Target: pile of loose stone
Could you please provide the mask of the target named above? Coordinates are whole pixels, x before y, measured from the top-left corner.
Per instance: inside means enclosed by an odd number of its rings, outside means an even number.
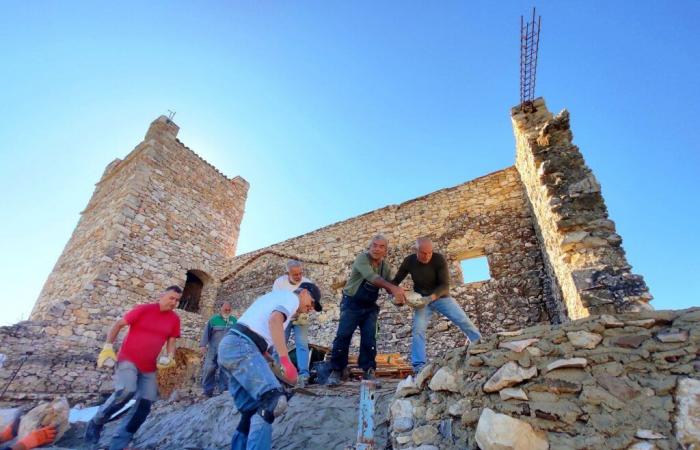
[[[457,348],[425,367],[415,378],[409,377],[399,384],[391,408],[391,438],[394,449],[470,449],[479,447],[483,450],[528,449],[659,449],[700,448],[700,307],[683,311],[653,311],[630,314],[594,316],[557,326],[544,325],[490,336],[469,349]]]

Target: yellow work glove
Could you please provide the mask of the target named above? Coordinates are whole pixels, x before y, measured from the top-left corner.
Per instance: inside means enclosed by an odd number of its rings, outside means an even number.
[[[101,351],[98,356],[97,363],[97,367],[101,368],[104,366],[108,367],[112,367],[116,364],[117,357],[114,351],[113,345],[109,343],[105,343]]]
[[[167,356],[162,356],[158,359],[157,363],[157,367],[159,370],[168,369],[174,367],[175,367],[176,363],[174,358],[166,355]]]
[[[307,313],[300,313],[294,321],[292,322],[293,324],[302,326],[304,325],[308,325],[309,321],[309,314]]]

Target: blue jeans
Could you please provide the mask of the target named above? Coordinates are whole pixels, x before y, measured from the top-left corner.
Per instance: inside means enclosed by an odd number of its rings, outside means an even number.
[[[297,366],[299,372],[299,376],[309,376],[309,357],[308,324],[304,325],[298,325],[290,323],[285,331],[285,342],[289,340],[292,330],[294,331],[295,341],[295,346]]]
[[[226,376],[218,363],[218,346],[210,345],[207,350],[202,372],[202,387],[205,394],[210,396],[214,391],[218,385],[220,393],[228,389],[228,381]]]
[[[231,331],[222,340],[219,346],[218,357],[219,363],[229,381],[229,390],[242,417],[247,414],[251,415],[249,433],[244,433],[238,430],[233,434],[231,446],[231,450],[267,450],[271,449],[272,433],[272,425],[264,420],[257,412],[260,405],[260,398],[269,391],[276,390],[281,390],[281,386],[271,370],[267,362],[258,349],[249,339]]]
[[[412,364],[415,370],[426,364],[425,338],[426,330],[433,312],[437,311],[454,323],[465,335],[472,342],[476,342],[480,340],[481,334],[466,314],[455,300],[451,297],[443,297],[429,303],[425,307],[414,310],[413,322],[411,356]]]
[[[356,328],[360,327],[360,349],[358,361],[358,366],[364,370],[376,367],[376,344],[377,322],[379,307],[375,305],[368,307],[359,306],[350,298],[344,295],[341,303],[339,320],[337,333],[333,343],[330,362],[333,370],[342,371],[348,365],[348,355],[352,337]]]

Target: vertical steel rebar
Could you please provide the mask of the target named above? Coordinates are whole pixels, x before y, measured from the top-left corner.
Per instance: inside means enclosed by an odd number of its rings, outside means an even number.
[[[537,70],[539,39],[541,24],[541,16],[536,17],[535,7],[533,8],[531,21],[525,22],[524,16],[521,16],[520,76],[520,100],[521,104],[531,104],[535,97],[536,75]]]

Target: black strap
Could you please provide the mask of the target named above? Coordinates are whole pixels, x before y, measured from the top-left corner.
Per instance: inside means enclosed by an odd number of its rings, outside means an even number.
[[[232,329],[249,338],[257,347],[262,354],[266,353],[268,349],[268,345],[264,338],[255,332],[245,325],[239,322],[235,323],[232,328]]]

